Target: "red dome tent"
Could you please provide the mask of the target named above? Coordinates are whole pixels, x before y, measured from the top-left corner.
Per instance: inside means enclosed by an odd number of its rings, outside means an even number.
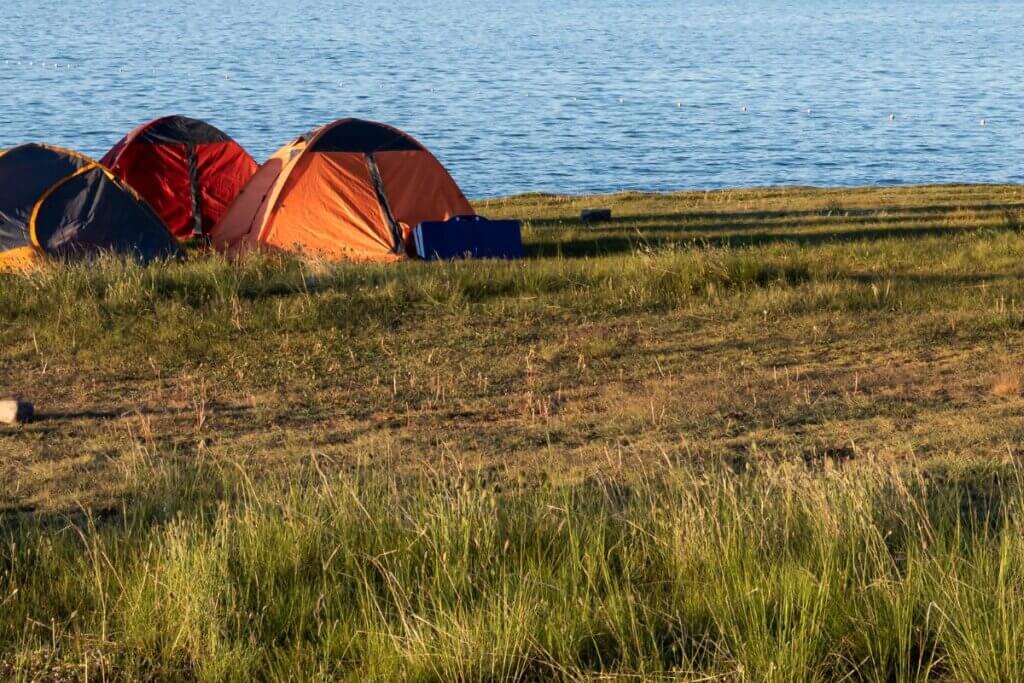
[[[181,116],[169,116],[153,120],[135,129],[115,145],[100,162],[134,189],[157,211],[174,235],[180,239],[207,234],[220,221],[228,207],[257,169],[257,164],[246,151],[223,132],[205,122]]]

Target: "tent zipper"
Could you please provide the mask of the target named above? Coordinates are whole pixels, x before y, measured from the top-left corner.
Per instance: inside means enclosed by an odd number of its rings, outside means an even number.
[[[404,253],[404,248],[401,231],[397,222],[392,212],[385,193],[382,178],[376,161],[372,153],[367,153],[366,156],[369,170],[377,198],[381,209],[389,225],[395,245],[393,249],[394,253],[399,254]]]
[[[193,225],[193,237],[201,237],[203,232],[200,189],[199,186],[199,176],[198,161],[194,144],[188,144],[189,177],[192,203]]]

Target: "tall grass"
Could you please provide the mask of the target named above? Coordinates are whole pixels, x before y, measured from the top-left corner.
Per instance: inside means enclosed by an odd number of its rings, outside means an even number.
[[[239,466],[208,464],[186,472],[148,463],[137,472],[141,488],[123,510],[109,515],[8,520],[0,533],[0,671],[18,681],[60,676],[98,680],[397,680],[448,681],[636,679],[723,680],[1008,681],[1024,679],[1024,657],[1018,631],[1024,617],[1024,537],[1020,514],[1024,498],[1015,466],[904,471],[870,464],[843,470],[782,466],[743,471],[693,465],[565,486],[499,491],[481,481],[389,477],[376,470],[302,481],[252,483]]]

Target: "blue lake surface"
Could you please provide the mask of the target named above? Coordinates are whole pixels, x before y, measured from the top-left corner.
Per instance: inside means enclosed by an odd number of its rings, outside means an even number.
[[[397,0],[385,3],[330,2],[326,0],[213,0],[158,3],[141,0],[4,0],[0,15],[0,147],[41,140],[100,156],[130,128],[159,114],[178,113],[204,118],[236,137],[258,160],[311,127],[348,115],[394,123],[414,134],[437,154],[471,197],[487,197],[535,190],[572,193],[791,184],[834,185],[1024,181],[1024,2],[972,3],[948,0],[735,0],[560,0]]]

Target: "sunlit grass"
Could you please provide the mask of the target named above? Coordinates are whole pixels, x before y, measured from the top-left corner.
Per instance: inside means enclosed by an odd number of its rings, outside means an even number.
[[[195,251],[189,261],[142,268],[113,259],[0,277],[0,394],[34,399],[42,419],[0,432],[0,678],[19,680],[748,680],[979,681],[1024,679],[1020,470],[1024,246],[1019,187],[936,187],[894,190],[770,190],[581,198],[534,196],[484,202],[485,214],[524,217],[527,260],[444,264],[332,265],[267,254],[236,262]],[[614,222],[586,227],[575,219],[582,204],[612,205]]]
[[[183,471],[140,463],[136,493],[116,519],[79,515],[8,521],[0,535],[0,661],[17,680],[48,676],[220,680],[463,680],[586,679],[595,675],[692,680],[711,675],[740,680],[1015,680],[1024,673],[1017,628],[1024,616],[1019,474],[1013,465],[939,472],[872,467],[818,471],[786,466],[736,472],[723,467],[634,469],[613,480],[594,479],[576,485],[497,491],[485,482],[383,477],[376,472],[254,484],[231,462]],[[213,489],[221,495],[197,498],[194,493]]]

